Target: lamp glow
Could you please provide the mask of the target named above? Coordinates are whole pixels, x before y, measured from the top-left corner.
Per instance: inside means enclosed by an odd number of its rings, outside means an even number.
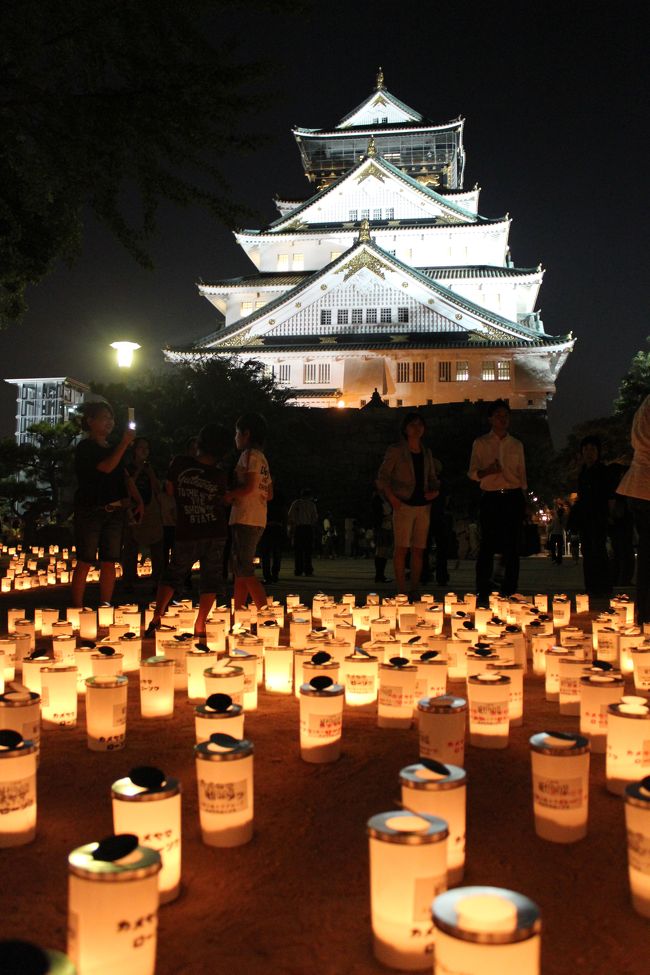
[[[109,346],[116,351],[117,365],[121,368],[127,368],[131,366],[133,361],[134,352],[142,347],[137,343],[126,341],[115,341]]]

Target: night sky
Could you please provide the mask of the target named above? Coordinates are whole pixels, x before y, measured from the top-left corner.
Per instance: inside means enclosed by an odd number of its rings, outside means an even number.
[[[510,239],[513,261],[519,266],[543,265],[547,271],[539,301],[547,333],[560,334],[573,330],[578,344],[559,377],[558,390],[549,412],[556,443],[577,421],[608,414],[621,377],[650,332],[647,310],[648,225],[648,87],[640,2],[608,7],[612,12],[601,16],[600,5],[574,2],[555,15],[556,5],[487,4],[446,11],[437,5],[364,2],[315,5],[296,15],[249,19],[255,32],[243,46],[252,59],[262,54],[273,60],[273,100],[248,121],[250,129],[269,139],[253,155],[226,161],[234,197],[259,211],[259,227],[277,217],[272,197],[304,198],[310,194],[290,128],[295,124],[310,127],[332,126],[372,91],[378,65],[383,65],[387,89],[436,123],[465,116],[466,186],[481,185],[480,213],[491,218],[509,212],[513,220]],[[0,334],[1,377],[68,375],[87,381],[116,378],[108,344],[123,337],[141,342],[140,366],[160,363],[164,344],[184,344],[214,329],[213,307],[199,296],[194,283],[253,271],[228,230],[198,208],[161,210],[158,235],[151,249],[157,269],[152,272],[140,268],[103,229],[89,219],[82,256],[71,270],[62,264],[28,294],[29,310],[23,324]],[[14,390],[3,383],[0,398],[0,434],[13,433]]]

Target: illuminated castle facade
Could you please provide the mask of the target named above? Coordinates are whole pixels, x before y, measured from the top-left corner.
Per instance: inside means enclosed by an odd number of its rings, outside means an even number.
[[[260,361],[299,405],[362,407],[375,391],[390,407],[508,398],[513,409],[544,408],[554,392],[556,378],[575,342],[571,335],[549,336],[535,308],[544,270],[514,267],[508,250],[510,217],[487,218],[478,214],[479,189],[464,190],[463,119],[435,125],[388,92],[380,70],[374,91],[332,129],[295,128],[293,132],[313,194],[305,201],[275,200],[280,216],[265,228],[236,231],[235,237],[256,269],[247,276],[199,284],[199,291],[220,312],[221,326],[190,347],[164,350],[171,361],[188,361],[207,355],[233,355]]]

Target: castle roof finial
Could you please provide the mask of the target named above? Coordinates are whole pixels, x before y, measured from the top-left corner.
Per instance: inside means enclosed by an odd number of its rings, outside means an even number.
[[[371,238],[370,237],[370,223],[368,219],[364,218],[361,222],[359,231],[358,242],[369,242]]]
[[[377,151],[374,136],[371,136],[368,144],[366,156],[368,158],[373,158],[377,156]]]
[[[380,90],[384,88],[384,75],[382,67],[380,66],[377,73],[376,78],[376,90]]]

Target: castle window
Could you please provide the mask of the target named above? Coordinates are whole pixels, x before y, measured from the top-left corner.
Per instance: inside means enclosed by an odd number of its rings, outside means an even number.
[[[469,366],[468,361],[464,360],[459,360],[456,362],[455,377],[456,381],[469,381]]]
[[[392,320],[392,312],[391,308],[381,308],[380,319],[381,323],[390,323]]]
[[[349,220],[355,223],[358,219],[358,210],[356,209],[353,209],[349,210]]]
[[[394,212],[395,212],[393,207],[391,207],[386,209],[386,220],[390,220],[394,219]]]
[[[511,377],[511,364],[510,360],[498,360],[496,364],[496,379],[502,381],[510,381]]]
[[[332,313],[331,309],[321,309],[320,316],[320,325],[332,325]]]
[[[410,362],[397,362],[397,383],[410,383]]]
[[[318,383],[330,383],[330,363],[320,363],[318,367]]]
[[[361,324],[363,321],[363,308],[353,308],[351,314],[351,320],[352,324]]]
[[[349,321],[349,313],[348,309],[337,309],[337,325],[347,325]]]
[[[373,220],[378,221],[382,220],[382,210],[379,208],[373,210]]]
[[[291,368],[290,364],[281,364],[278,368],[278,379],[279,383],[289,383],[290,377]]]
[[[318,373],[318,367],[316,363],[306,363],[304,367],[304,384],[317,383]]]
[[[483,381],[492,381],[496,380],[496,363],[492,360],[488,360],[482,362],[482,368],[481,377]]]
[[[409,311],[408,307],[398,307],[398,323],[408,323],[409,319]]]
[[[285,271],[289,270],[289,254],[277,254],[277,271]]]
[[[292,264],[292,269],[295,271],[300,271],[304,270],[304,255],[299,253],[293,255]]]
[[[412,363],[412,382],[417,383],[423,383],[425,380],[425,363],[422,361]]]
[[[450,382],[452,377],[451,361],[439,361],[438,366],[438,378],[439,382]]]
[[[366,308],[366,323],[377,323],[377,308]]]
[[[245,301],[241,303],[241,317],[247,316],[251,314],[253,310],[253,301]]]

